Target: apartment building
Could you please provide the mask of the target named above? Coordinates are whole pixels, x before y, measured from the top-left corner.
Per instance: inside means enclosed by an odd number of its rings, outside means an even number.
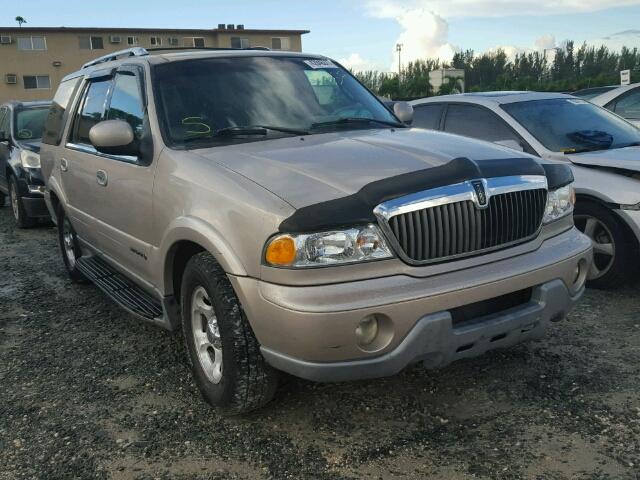
[[[302,36],[309,30],[279,30],[245,29],[243,25],[219,24],[217,29],[86,28],[48,27],[0,27],[0,103],[10,100],[44,100],[52,98],[61,79],[92,59],[115,51],[137,46],[148,48],[245,48],[261,46],[275,50],[302,51]]]

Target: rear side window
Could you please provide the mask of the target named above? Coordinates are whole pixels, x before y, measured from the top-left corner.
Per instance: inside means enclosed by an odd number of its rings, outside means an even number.
[[[637,88],[618,99],[610,109],[624,118],[636,120],[640,119],[640,88]]]
[[[10,134],[10,127],[9,122],[10,118],[7,107],[0,107],[0,138],[8,138]]]
[[[414,115],[412,125],[414,127],[436,130],[439,129],[441,119],[444,106],[443,104],[429,104],[427,105],[419,105],[414,107]]]
[[[474,138],[491,142],[495,142],[507,140],[513,140],[520,141],[520,138],[509,128],[505,122],[492,112],[484,108],[470,105],[450,104],[447,109],[445,124],[445,131],[451,133]]]
[[[67,111],[74,92],[81,79],[79,76],[62,82],[59,87],[55,95],[48,113],[44,128],[42,142],[51,145],[59,145],[68,115]]]
[[[90,83],[85,91],[85,95],[80,109],[79,109],[74,122],[74,131],[72,137],[72,142],[78,144],[92,145],[89,139],[89,132],[92,127],[104,119],[105,107],[109,90],[112,81],[110,80],[95,81]]]

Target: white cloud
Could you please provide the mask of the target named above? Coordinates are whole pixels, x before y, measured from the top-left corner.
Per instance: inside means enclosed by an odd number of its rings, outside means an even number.
[[[363,58],[360,54],[356,53],[351,53],[348,57],[339,59],[338,58],[338,62],[347,68],[357,72],[372,70],[376,70],[377,69],[376,65],[372,62],[368,60]]]
[[[634,29],[636,30],[628,30],[616,33],[605,37],[587,40],[586,44],[597,47],[603,45],[607,46],[610,50],[619,51],[624,46],[631,48],[636,47],[640,45],[640,30]]]
[[[397,12],[418,9],[425,9],[447,18],[458,17],[500,17],[514,15],[530,15],[543,16],[567,13],[588,12],[617,7],[636,5],[640,4],[640,0],[503,0],[369,0],[368,5],[371,14],[385,18],[398,16]]]

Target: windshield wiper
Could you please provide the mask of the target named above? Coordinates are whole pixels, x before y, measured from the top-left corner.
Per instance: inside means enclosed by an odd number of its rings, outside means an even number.
[[[229,137],[240,136],[263,135],[267,135],[269,131],[274,131],[298,135],[308,135],[309,133],[307,130],[276,126],[256,125],[252,125],[248,126],[240,126],[226,127],[216,131],[212,135],[212,137]]]
[[[329,126],[341,125],[358,124],[370,124],[374,123],[392,127],[401,128],[406,128],[406,125],[398,122],[389,121],[376,119],[363,117],[346,117],[333,120],[329,121],[319,122],[311,124],[311,129],[324,127]]]

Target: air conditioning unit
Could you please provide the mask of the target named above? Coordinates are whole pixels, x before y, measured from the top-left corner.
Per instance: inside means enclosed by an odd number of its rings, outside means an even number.
[[[12,42],[12,37],[10,36],[0,36],[0,44],[11,44]]]
[[[114,44],[118,44],[121,43],[121,36],[117,36],[114,35],[110,36],[110,43]]]
[[[223,30],[227,27],[226,26],[225,24],[218,24],[218,29]]]
[[[235,29],[235,25],[233,24],[227,24],[227,27],[225,27],[229,30],[233,30]]]
[[[244,24],[239,24],[236,26],[236,30],[244,30],[245,28]]]
[[[6,84],[17,84],[17,74],[6,74],[5,79]]]

